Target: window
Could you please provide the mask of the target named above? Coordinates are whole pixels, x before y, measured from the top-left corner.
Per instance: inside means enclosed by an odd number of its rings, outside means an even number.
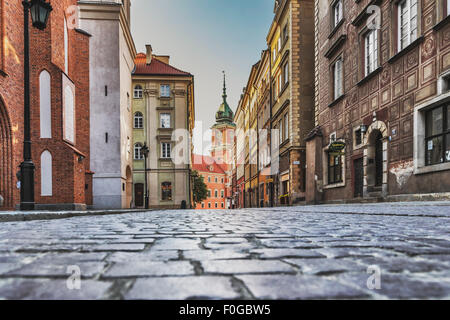
[[[377,30],[372,30],[366,34],[365,39],[365,45],[364,49],[365,55],[365,76],[366,76],[373,72],[378,66],[378,49]]]
[[[211,177],[209,175],[208,180],[209,184],[211,181]]]
[[[339,155],[335,155],[332,153],[328,153],[328,184],[333,184],[337,183],[342,182],[342,171],[341,156]]]
[[[218,207],[218,203],[216,201],[215,206],[216,210]]]
[[[137,129],[142,129],[143,127],[143,114],[140,112],[136,112],[134,116],[134,128]]]
[[[171,144],[169,143],[161,143],[161,158],[162,158],[166,159],[171,158]]]
[[[208,203],[208,208],[211,208],[211,203]]]
[[[163,97],[170,97],[170,85],[161,85],[160,88],[160,96]]]
[[[70,85],[66,85],[64,92],[64,111],[63,115],[64,119],[64,139],[72,143],[75,143],[75,110],[74,105],[75,99],[73,91]]]
[[[284,116],[284,140],[288,140],[289,138],[289,115],[287,112]]]
[[[281,42],[282,38],[281,40],[281,35],[278,39],[278,52],[280,52],[282,47]]]
[[[140,143],[136,143],[134,146],[134,159],[137,160],[143,160],[144,158],[144,156],[142,152],[142,145]]]
[[[342,0],[337,0],[333,6],[333,28],[337,27],[337,26],[341,21],[343,18],[343,9]]]
[[[52,196],[52,157],[49,151],[45,150],[41,155],[41,196]]]
[[[221,178],[221,183],[224,183],[224,178]]]
[[[142,99],[143,95],[143,90],[141,85],[136,85],[134,88],[134,98],[137,99]]]
[[[287,22],[283,29],[282,36],[283,34],[283,42],[286,42],[288,38],[288,24]]]
[[[211,190],[208,190],[207,194],[209,199],[210,197],[211,199]]]
[[[49,72],[43,70],[40,75],[39,78],[40,115],[40,138],[52,138],[51,131],[51,78]]]
[[[339,58],[334,64],[332,69],[333,75],[333,80],[334,100],[338,99],[339,97],[343,95],[343,65],[342,58]]]
[[[425,165],[432,165],[446,162],[450,162],[450,104],[449,104],[432,109],[426,112],[425,117],[426,121],[425,128],[425,146],[426,150],[425,157]]]
[[[450,0],[447,0],[445,6],[446,4],[446,15],[449,16],[450,14]]]
[[[283,86],[287,84],[288,82],[289,84],[289,64],[288,62],[284,65],[283,70]]]
[[[218,190],[215,190],[214,195],[215,198],[218,198]]]
[[[163,128],[171,128],[171,114],[167,113],[163,113],[161,114],[160,115],[160,127]]]
[[[278,124],[279,134],[279,143],[280,145],[283,141],[283,121],[281,120],[280,119]]]
[[[224,190],[221,190],[221,198],[224,198]]]
[[[202,208],[205,208],[205,204],[203,202],[201,205]]]
[[[277,54],[276,51],[276,47],[274,47],[273,50],[272,54],[273,58],[273,61],[277,60],[276,59]]]
[[[354,131],[355,146],[358,146],[362,144],[362,132],[361,128],[359,128]]]
[[[418,5],[417,0],[402,0],[398,5],[398,47],[399,51],[403,50],[406,47],[411,43],[417,38],[418,18]]]
[[[224,208],[224,203],[221,203],[221,208]]]
[[[215,183],[218,183],[218,179],[219,178],[215,177]]]
[[[277,79],[277,83],[278,89],[277,87],[278,94],[281,94],[282,86],[282,75],[281,71],[278,75]]]
[[[170,182],[163,182],[161,185],[161,199],[164,201],[171,201],[172,199],[172,183]]]

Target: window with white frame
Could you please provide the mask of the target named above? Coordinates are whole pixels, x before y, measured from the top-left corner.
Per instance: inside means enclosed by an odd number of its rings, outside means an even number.
[[[333,75],[333,96],[335,100],[342,96],[343,94],[343,62],[342,58],[339,58],[334,64],[332,69]]]
[[[450,0],[447,0],[446,5],[446,15],[449,16],[450,14]]]
[[[214,195],[215,198],[218,198],[218,190],[215,190]]]
[[[143,160],[144,158],[144,156],[142,150],[142,144],[138,143],[137,142],[134,146],[134,159],[137,160]]]
[[[142,129],[143,127],[143,114],[140,112],[136,112],[134,116],[134,128],[137,129]]]
[[[333,6],[333,27],[337,27],[337,26],[341,21],[343,18],[343,7],[342,0],[339,0],[335,2]]]
[[[367,76],[378,68],[378,35],[377,30],[371,30],[365,35],[365,39],[364,43],[365,43],[364,51],[365,57],[365,76]]]
[[[415,40],[417,39],[418,27],[418,0],[402,0],[398,5],[398,51],[401,51]]]
[[[160,96],[163,97],[170,97],[170,85],[161,85],[160,88]]]
[[[224,190],[221,190],[221,198],[224,198]]]
[[[171,114],[169,113],[161,113],[160,116],[160,128],[171,128]]]
[[[162,144],[161,142],[161,158],[166,159],[171,158],[171,145],[172,144],[163,142]]]
[[[281,40],[281,35],[278,39],[278,51],[280,52],[282,47],[281,42],[282,38]]]
[[[426,148],[425,165],[433,165],[446,162],[450,162],[450,105],[448,103],[432,109],[425,112],[425,144]]]
[[[136,85],[134,88],[134,93],[133,95],[135,99],[141,99],[143,96],[143,89],[141,85]]]

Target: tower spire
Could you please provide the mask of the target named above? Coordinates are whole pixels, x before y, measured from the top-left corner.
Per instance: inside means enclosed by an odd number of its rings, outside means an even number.
[[[222,96],[224,100],[225,102],[227,97],[226,90],[226,75],[224,70],[223,72],[223,96]]]

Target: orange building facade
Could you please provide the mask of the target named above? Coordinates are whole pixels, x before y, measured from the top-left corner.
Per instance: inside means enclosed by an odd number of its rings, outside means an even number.
[[[212,157],[199,155],[194,155],[192,169],[198,172],[204,179],[208,192],[208,198],[202,202],[196,204],[195,209],[218,209],[222,210],[227,208],[226,204],[227,194],[226,186],[228,183],[225,168],[217,163]]]

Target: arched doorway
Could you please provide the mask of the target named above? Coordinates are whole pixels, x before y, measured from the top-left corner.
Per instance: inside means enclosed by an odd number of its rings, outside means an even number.
[[[132,206],[132,183],[132,172],[130,167],[128,166],[126,169],[126,208],[131,208]]]
[[[3,208],[12,208],[13,204],[13,181],[12,158],[12,145],[11,128],[8,115],[4,104],[1,98],[0,99],[0,168],[0,194],[4,199]]]
[[[366,134],[365,140],[364,161],[364,197],[385,197],[388,191],[387,188],[387,146],[388,134],[386,126],[382,121],[375,121],[369,128]]]

